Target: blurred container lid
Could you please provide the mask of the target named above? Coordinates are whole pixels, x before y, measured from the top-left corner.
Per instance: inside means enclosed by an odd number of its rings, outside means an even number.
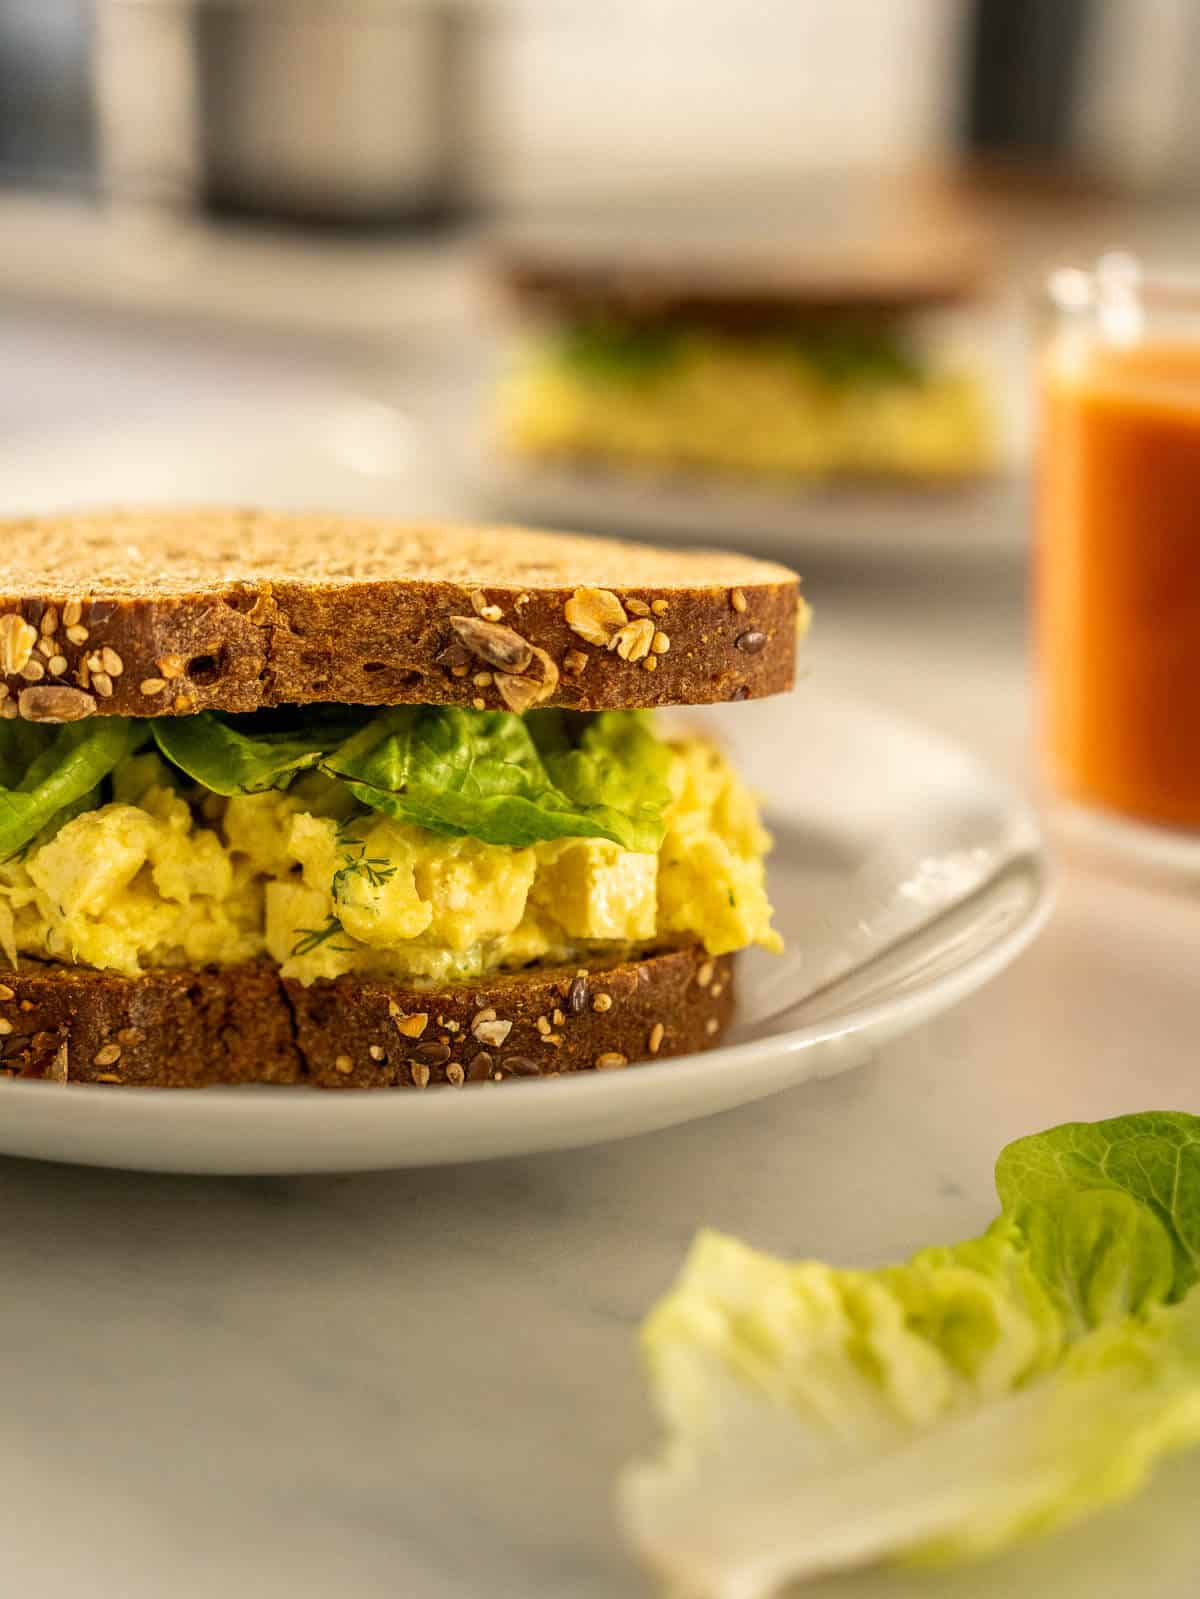
[[[105,186],[115,198],[190,206],[200,199],[248,214],[314,221],[385,222],[437,214],[450,206],[454,196],[460,134],[468,119],[460,65],[479,0],[97,0],[95,78]]]

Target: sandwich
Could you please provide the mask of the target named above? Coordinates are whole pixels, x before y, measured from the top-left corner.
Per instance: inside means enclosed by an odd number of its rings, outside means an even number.
[[[677,552],[521,529],[423,526],[330,516],[150,509],[0,523],[0,1072],[9,1077],[118,1085],[309,1084],[330,1088],[454,1086],[622,1067],[717,1044],[734,1014],[733,955],[748,945],[779,948],[763,871],[768,842],[754,798],[715,744],[657,723],[655,708],[742,700],[788,690],[805,608],[790,570],[739,556]]]
[[[939,313],[970,298],[979,287],[979,247],[972,234],[941,227],[820,252],[773,238],[769,246],[722,248],[624,238],[603,244],[531,234],[496,245],[490,269],[503,303],[515,313],[517,336],[497,393],[493,427],[502,455],[539,463],[580,464],[645,474],[709,475],[783,485],[854,480],[941,484],[969,480],[994,467],[995,445],[986,383],[973,362],[953,353],[938,330]]]

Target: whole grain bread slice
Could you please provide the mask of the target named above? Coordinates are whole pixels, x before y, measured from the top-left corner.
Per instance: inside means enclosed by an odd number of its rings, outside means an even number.
[[[795,574],[780,566],[729,553],[672,550],[509,527],[411,525],[374,519],[227,509],[143,509],[0,521],[0,715],[67,722],[93,715],[184,715],[209,709],[240,713],[285,703],[453,703],[522,711],[543,703],[593,710],[740,700],[784,691],[793,683],[796,636],[806,613]]]
[[[700,946],[687,946],[628,961],[532,970],[438,991],[405,988],[385,981],[347,976],[302,987],[267,962],[195,971],[157,970],[135,978],[86,968],[27,963],[0,976],[0,1075],[57,1082],[186,1088],[226,1084],[307,1084],[330,1088],[377,1088],[479,1083],[625,1067],[640,1060],[690,1053],[716,1044],[731,1021],[734,1003],[733,956],[709,957]]]

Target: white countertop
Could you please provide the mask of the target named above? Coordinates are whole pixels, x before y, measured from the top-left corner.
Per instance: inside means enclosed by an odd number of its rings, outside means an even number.
[[[0,1564],[5,1590],[39,1599],[207,1599],[215,1593],[264,1598],[608,1599],[647,1591],[613,1535],[613,1473],[651,1435],[632,1343],[636,1321],[673,1274],[696,1227],[711,1223],[779,1251],[865,1265],[978,1231],[992,1215],[991,1162],[1006,1140],[1062,1120],[1165,1107],[1200,1110],[1195,1046],[1197,905],[1191,897],[1064,862],[1059,906],[1039,943],[984,992],[851,1073],[700,1123],[605,1148],[428,1173],[252,1181],[159,1178],[0,1161],[0,1250],[5,1358]],[[1028,777],[1020,579],[1012,571],[979,569],[947,588],[943,574],[811,573],[808,587],[818,606],[811,670],[940,728],[1021,781]],[[169,348],[107,329],[0,322],[0,426],[135,413],[229,384],[257,383],[265,397],[325,378],[322,356],[254,347]],[[831,1599],[1037,1595],[1191,1599],[1200,1551],[1200,1456],[1168,1468],[1148,1496],[1079,1532],[958,1577],[861,1576],[808,1590]]]

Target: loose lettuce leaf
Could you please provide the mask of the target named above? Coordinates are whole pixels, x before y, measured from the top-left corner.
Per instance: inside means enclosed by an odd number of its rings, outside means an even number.
[[[660,1458],[626,1473],[620,1495],[626,1524],[641,1551],[686,1592],[724,1599],[764,1599],[790,1582],[843,1566],[888,1559],[938,1563],[973,1558],[1082,1517],[1137,1490],[1160,1455],[1200,1440],[1200,1293],[1192,1248],[1200,1221],[1195,1159],[1200,1153],[1200,1118],[1170,1112],[1058,1128],[1008,1147],[997,1166],[1002,1213],[982,1238],[922,1252],[904,1265],[863,1272],[779,1261],[715,1233],[700,1236],[675,1287],[652,1313],[642,1333],[651,1382],[669,1437]]]
[[[1170,1234],[1150,1209],[1121,1191],[1083,1190],[1064,1194],[1057,1204],[1021,1205],[1014,1213],[1025,1238],[1032,1267],[1050,1295],[1068,1333],[1073,1337],[1112,1323],[1127,1313],[1145,1312],[1173,1296],[1177,1280]]]
[[[657,851],[664,833],[663,812],[670,796],[664,782],[667,753],[642,722],[605,714],[589,720],[576,746],[567,734],[565,723],[537,722],[505,712],[477,712],[455,707],[405,707],[382,712],[322,763],[322,771],[345,782],[360,802],[393,817],[437,832],[468,835],[489,843],[517,847],[568,836],[605,838],[633,851]]]
[[[7,732],[19,726],[14,722],[0,723],[5,732],[0,741],[0,817],[0,860],[16,855],[64,812],[77,810],[122,759],[135,750],[146,736],[144,725],[116,717],[104,717],[54,728],[38,728],[36,735]]]
[[[1181,1296],[1200,1279],[1200,1118],[1179,1111],[1129,1115],[1093,1124],[1074,1123],[1018,1140],[1001,1152],[996,1169],[997,1189],[1004,1209],[1018,1213],[1026,1206],[1052,1208],[1066,1196],[1083,1191],[1125,1194],[1159,1219],[1171,1240],[1175,1260],[1175,1293]]]
[[[153,719],[153,736],[163,757],[212,792],[231,796],[287,787],[298,773],[313,768],[371,718],[373,712],[338,706],[330,708],[310,707],[300,711],[258,713],[250,716],[231,716],[210,712],[185,717]]]

